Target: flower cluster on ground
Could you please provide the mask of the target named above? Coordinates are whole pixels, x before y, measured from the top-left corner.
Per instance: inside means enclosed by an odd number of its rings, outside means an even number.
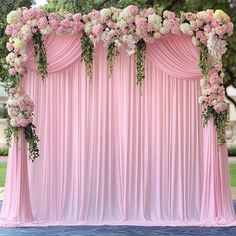
[[[9,13],[7,17],[8,25],[6,29],[6,34],[9,35],[9,41],[6,46],[10,52],[6,59],[9,65],[9,74],[16,77],[22,76],[25,72],[25,64],[27,60],[26,50],[27,42],[34,40],[35,55],[38,62],[38,69],[43,78],[47,73],[47,67],[46,52],[43,43],[48,34],[55,33],[61,34],[70,33],[81,33],[82,55],[84,61],[90,77],[92,76],[92,69],[93,53],[94,45],[101,40],[108,47],[108,61],[110,74],[112,70],[114,59],[119,52],[119,48],[125,43],[128,55],[135,55],[136,61],[137,83],[142,84],[145,74],[144,63],[146,43],[152,43],[163,35],[170,34],[182,34],[189,35],[192,39],[193,44],[201,48],[201,58],[200,65],[204,77],[201,81],[201,94],[199,101],[203,107],[203,113],[204,123],[207,123],[209,119],[213,118],[217,127],[220,143],[225,142],[224,134],[227,106],[224,100],[224,93],[223,80],[224,74],[222,66],[222,57],[227,48],[226,38],[232,34],[233,30],[233,25],[228,15],[220,10],[208,10],[195,13],[188,12],[186,13],[182,12],[178,18],[174,12],[167,11],[161,12],[155,8],[141,9],[135,6],[131,5],[123,9],[111,8],[102,9],[101,11],[95,10],[85,15],[68,13],[64,14],[48,13],[39,8],[21,8]]]

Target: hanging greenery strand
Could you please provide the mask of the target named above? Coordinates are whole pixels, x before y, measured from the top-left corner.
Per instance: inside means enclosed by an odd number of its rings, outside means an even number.
[[[36,31],[38,32],[34,33],[32,38],[34,43],[34,53],[35,59],[37,63],[38,67],[38,72],[42,78],[44,80],[47,74],[47,56],[45,47],[42,34],[41,35],[40,31]]]
[[[108,50],[107,53],[108,70],[108,77],[111,78],[112,74],[115,61],[115,58],[118,56],[119,52],[118,54],[118,49],[115,43],[116,42],[112,42],[108,45],[107,50]]]
[[[93,73],[93,59],[94,45],[93,43],[88,36],[84,33],[83,34],[81,38],[82,54],[82,61],[84,61],[88,77],[90,78],[88,79],[92,79]]]
[[[136,59],[136,80],[137,84],[141,86],[143,81],[145,78],[145,60],[146,44],[144,40],[142,38],[141,41],[140,39],[136,45],[136,55],[135,53]]]

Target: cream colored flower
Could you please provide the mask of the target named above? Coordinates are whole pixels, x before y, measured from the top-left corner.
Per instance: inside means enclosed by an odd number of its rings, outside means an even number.
[[[18,38],[14,38],[14,40],[13,47],[18,49],[21,50],[25,50],[27,46],[26,41],[23,39]]]
[[[7,23],[10,24],[15,24],[20,21],[21,13],[22,12],[19,8],[18,10],[12,11],[7,15]]]
[[[194,46],[199,46],[199,42],[195,36],[192,37],[192,42]]]
[[[159,37],[160,39],[161,35],[159,32],[155,32],[154,34],[154,38],[158,39]]]
[[[230,19],[230,18],[224,11],[220,10],[216,10],[213,15],[213,17],[219,19],[227,21],[231,20]]]

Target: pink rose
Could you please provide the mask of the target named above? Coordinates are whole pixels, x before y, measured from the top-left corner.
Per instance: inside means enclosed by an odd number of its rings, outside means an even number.
[[[216,34],[222,37],[222,35],[223,37],[225,33],[225,29],[222,27],[219,26],[215,28],[215,30]]]
[[[212,28],[208,25],[207,24],[204,28],[204,31],[208,33],[210,33],[212,30]]]
[[[6,35],[7,35],[11,36],[13,31],[13,29],[11,25],[7,25],[6,29],[5,30]]]
[[[34,8],[35,17],[39,19],[40,18],[44,16],[45,16],[45,11],[43,9],[39,8]]]
[[[70,21],[67,19],[65,19],[61,21],[60,24],[61,25],[65,28],[69,28],[70,26]]]
[[[13,76],[16,74],[16,69],[12,67],[13,68],[9,68],[9,73],[12,77]]]
[[[8,50],[8,51],[12,51],[14,48],[13,49],[13,44],[9,42],[7,42],[6,47]]]
[[[185,14],[185,18],[189,21],[197,20],[195,19],[197,18],[196,14],[190,13],[192,12],[188,12]]]
[[[52,18],[53,19],[49,19],[49,23],[52,29],[55,31],[58,29],[58,21],[57,20]]]
[[[77,21],[75,22],[74,23],[74,30],[77,32],[81,32],[83,30],[84,26],[84,25],[81,21]]]
[[[100,15],[100,11],[94,10],[88,14],[88,17],[94,20],[97,19],[99,19]]]
[[[19,68],[18,72],[21,76],[22,75],[25,73],[25,69],[21,67],[22,68]]]
[[[10,88],[9,90],[9,94],[12,95],[16,93],[17,91],[17,89],[15,88]]]
[[[112,29],[116,27],[116,23],[109,19],[109,20],[106,21],[107,26]]]
[[[145,30],[147,27],[147,19],[145,17],[142,17],[135,19],[135,23],[138,28]]]
[[[232,33],[233,32],[233,28],[234,26],[232,22],[228,22],[226,26],[226,33]]]

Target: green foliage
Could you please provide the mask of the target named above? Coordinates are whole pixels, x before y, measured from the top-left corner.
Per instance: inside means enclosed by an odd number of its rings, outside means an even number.
[[[40,141],[37,135],[36,134],[35,128],[36,128],[31,122],[25,129],[25,134],[26,142],[27,140],[29,147],[28,145],[29,153],[29,159],[31,159],[33,161],[37,158],[39,157],[39,153],[38,142]]]
[[[10,124],[10,120],[8,120],[7,127],[4,131],[5,133],[6,142],[9,147],[11,142],[12,137],[18,138],[18,128],[13,126]]]
[[[5,186],[5,182],[6,174],[7,163],[3,162],[4,163],[0,163],[0,187],[4,187]]]
[[[0,156],[7,156],[8,154],[9,149],[8,146],[1,146],[0,149]]]
[[[231,187],[236,187],[236,164],[230,164],[229,167],[230,179]]]
[[[108,77],[110,78],[112,74],[114,64],[115,60],[115,59],[119,53],[118,54],[118,50],[116,46],[115,42],[113,42],[109,44],[107,48],[108,52],[107,53],[108,69],[108,73],[109,73]]]
[[[45,46],[43,40],[42,34],[38,31],[37,32],[33,34],[34,49],[34,53],[35,59],[37,62],[38,67],[38,71],[43,80],[44,79],[47,74],[47,56]]]
[[[93,57],[94,47],[93,43],[85,33],[84,33],[81,38],[82,56],[82,61],[84,61],[86,67],[87,75],[88,75],[90,79],[92,79],[93,61]]]
[[[228,156],[236,156],[236,147],[229,147],[228,150]]]
[[[0,118],[7,118],[8,116],[7,110],[5,106],[1,105],[0,106]]]
[[[209,70],[208,61],[208,50],[206,46],[202,44],[201,43],[200,50],[200,59],[199,66],[201,69],[203,75],[205,76],[207,75]]]
[[[220,145],[221,144],[226,142],[225,133],[226,127],[228,123],[228,116],[226,111],[224,114],[220,113],[220,114],[216,112],[213,108],[214,107],[208,107],[207,110],[204,111],[202,117],[204,127],[205,126],[207,125],[210,119],[213,119],[215,127],[216,127],[217,133],[217,141]]]
[[[145,70],[144,63],[145,65],[145,60],[146,44],[144,40],[140,40],[136,45],[136,55],[135,53],[136,59],[136,75],[137,83],[138,85],[142,85],[142,83],[145,77]]]

